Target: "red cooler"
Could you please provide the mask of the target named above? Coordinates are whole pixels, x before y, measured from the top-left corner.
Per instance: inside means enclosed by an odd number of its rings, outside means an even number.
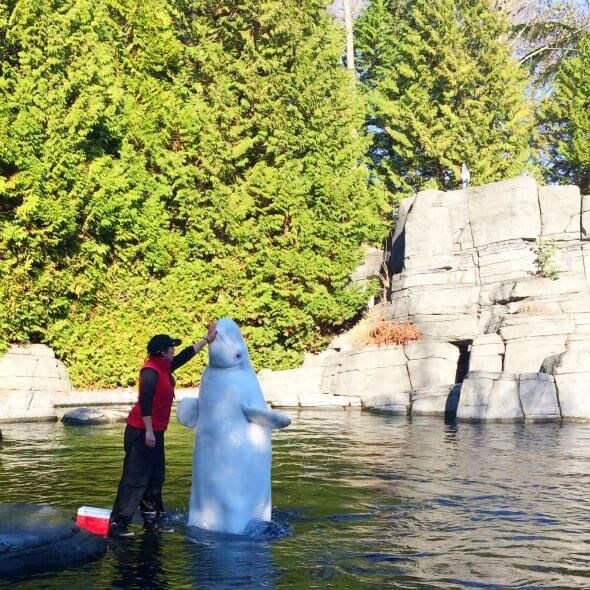
[[[107,537],[109,533],[111,510],[87,506],[83,506],[78,509],[76,523],[79,527],[97,535]]]

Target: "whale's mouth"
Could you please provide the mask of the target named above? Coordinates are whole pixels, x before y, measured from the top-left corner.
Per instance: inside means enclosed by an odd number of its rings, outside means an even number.
[[[223,335],[223,333],[222,332],[218,330],[217,332],[217,336],[226,346],[230,346],[230,341],[228,341],[227,337]]]
[[[234,339],[229,335],[218,329],[216,340],[219,339],[221,345],[225,347],[232,359],[231,363],[243,367],[244,358],[247,358],[242,349],[241,343],[236,343]]]

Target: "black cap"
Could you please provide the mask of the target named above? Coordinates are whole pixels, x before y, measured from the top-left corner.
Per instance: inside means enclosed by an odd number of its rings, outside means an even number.
[[[173,338],[168,335],[164,334],[159,334],[152,337],[149,342],[147,346],[147,350],[148,354],[153,355],[166,350],[170,347],[174,347],[181,344],[181,340]]]

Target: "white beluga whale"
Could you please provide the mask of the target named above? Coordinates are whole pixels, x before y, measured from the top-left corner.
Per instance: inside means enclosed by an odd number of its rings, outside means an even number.
[[[196,429],[188,525],[225,533],[242,534],[251,521],[271,521],[271,429],[287,427],[291,419],[284,414],[267,409],[263,394],[249,358],[248,350],[237,324],[232,319],[222,318],[217,323],[217,337],[209,346],[209,363],[203,374],[200,386],[199,398],[185,398],[178,403],[177,418],[182,425]]]

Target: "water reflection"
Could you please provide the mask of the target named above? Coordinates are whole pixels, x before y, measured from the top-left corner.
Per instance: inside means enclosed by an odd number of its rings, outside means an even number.
[[[169,581],[163,566],[162,545],[162,540],[159,535],[149,534],[142,534],[137,539],[133,539],[111,543],[111,550],[115,561],[114,576],[111,588],[119,590],[135,589],[164,590],[169,588]]]
[[[190,576],[192,587],[204,590],[228,590],[236,588],[275,588],[276,571],[273,563],[270,544],[267,540],[202,531],[192,527],[186,530],[187,546],[187,570]]]

